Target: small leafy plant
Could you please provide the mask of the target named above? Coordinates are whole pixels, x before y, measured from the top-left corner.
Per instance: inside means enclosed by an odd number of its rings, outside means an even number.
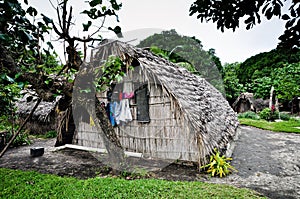
[[[53,138],[57,137],[57,132],[53,130],[48,131],[45,135],[45,138]]]
[[[12,144],[13,147],[16,147],[25,145],[29,145],[31,144],[31,140],[29,138],[28,132],[24,131],[23,131],[19,133],[13,141]],[[6,134],[6,140],[10,140],[12,138],[13,134],[10,132]]]
[[[150,177],[150,173],[148,173],[148,171],[142,168],[135,168],[131,171],[125,170],[122,172],[121,172],[120,176],[123,177],[128,180],[139,179],[143,179],[148,178]]]
[[[8,133],[5,133],[5,137],[6,143],[13,137],[13,133],[14,129],[18,129],[19,127],[19,126],[15,124],[13,125],[11,120],[13,120],[16,118],[11,119],[10,116],[9,116],[4,115],[0,116],[0,131],[3,131]],[[29,135],[27,131],[21,131],[16,137],[13,141],[11,145],[14,147],[25,145],[30,145],[31,143],[30,138],[29,140]]]
[[[217,176],[222,177],[227,175],[233,171],[237,171],[228,161],[232,160],[232,158],[228,158],[224,156],[226,155],[220,156],[220,152],[215,147],[214,152],[215,153],[210,156],[210,163],[201,167],[202,168],[207,168],[206,172],[210,174],[212,175],[210,176]]]

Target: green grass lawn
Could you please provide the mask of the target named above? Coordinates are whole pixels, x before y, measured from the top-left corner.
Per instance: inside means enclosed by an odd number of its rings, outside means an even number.
[[[101,178],[99,177],[86,180],[82,180],[66,177],[62,177],[34,172],[29,172],[0,168],[0,177],[1,181],[0,192],[0,198],[68,198],[153,198],[263,198],[263,197],[250,190],[237,188],[231,186],[205,183],[201,182],[187,182],[171,181],[152,179],[128,180],[117,178]]]
[[[244,125],[253,126],[262,129],[269,130],[277,132],[283,132],[296,133],[300,133],[300,129],[294,127],[300,127],[300,121],[296,120],[283,121],[277,122],[269,122],[265,120],[256,120],[245,118],[239,118],[239,120],[240,124]]]

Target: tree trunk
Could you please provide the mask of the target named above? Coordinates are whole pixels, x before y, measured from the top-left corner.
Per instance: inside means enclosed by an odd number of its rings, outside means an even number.
[[[73,117],[73,113],[70,105],[67,109],[58,113],[57,114],[56,123],[57,139],[55,145],[55,147],[61,146],[65,144],[72,144],[76,128]]]
[[[97,129],[103,139],[106,149],[108,153],[110,163],[113,168],[119,170],[124,160],[125,155],[119,139],[114,129],[109,120],[105,107],[101,106],[101,105],[96,96],[96,92],[94,84],[95,79],[96,79],[94,70],[96,69],[90,64],[86,66],[82,65],[76,77],[73,92],[73,107],[75,118],[75,124],[78,125],[80,121],[90,120],[90,116],[92,118]],[[83,90],[87,90],[90,89],[90,92],[80,92]]]
[[[98,121],[98,122],[101,126],[102,130],[104,133],[107,140],[106,139],[105,145],[109,155],[113,162],[123,163],[124,159],[124,151],[119,139],[112,125],[111,124],[107,114],[104,106],[102,106],[98,100],[97,98],[96,101],[96,117]]]
[[[105,146],[108,153],[108,161],[111,167],[117,170],[121,170],[124,162],[125,155],[119,139],[113,127],[110,122],[106,112],[105,107],[102,106],[98,100],[97,98],[96,101],[91,100],[89,101],[85,101],[86,103],[81,105],[85,108],[85,109],[90,117],[92,118],[97,129],[103,139],[104,143]]]

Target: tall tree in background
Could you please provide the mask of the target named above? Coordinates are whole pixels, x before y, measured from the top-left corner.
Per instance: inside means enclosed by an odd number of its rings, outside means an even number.
[[[281,19],[286,21],[285,30],[283,34],[279,38],[280,42],[277,47],[284,48],[291,48],[300,47],[300,0],[292,0],[291,2],[286,0],[228,0],[224,1],[210,0],[197,0],[190,6],[190,15],[196,15],[201,22],[206,21],[211,21],[217,24],[217,28],[223,32],[225,28],[234,30],[239,27],[241,20],[245,19],[246,29],[250,29],[255,25],[261,23],[261,16],[265,16],[269,20],[274,17],[278,17]],[[283,13],[283,6],[289,6],[289,13]]]
[[[266,76],[270,76],[271,72],[276,68],[280,68],[284,67],[284,64],[288,64],[299,63],[300,61],[300,49],[293,49],[295,50],[287,49],[275,49],[268,52],[266,52],[260,53],[247,59],[236,68],[236,72],[240,80],[240,83],[244,84],[251,83],[252,80]]]
[[[163,57],[182,66],[186,68],[191,72],[195,74],[199,75],[205,79],[214,86],[222,93],[224,94],[223,82],[222,80],[223,72],[223,68],[219,59],[216,54],[214,49],[209,49],[209,51],[204,50],[202,43],[198,38],[180,35],[173,29],[166,31],[162,31],[161,33],[152,35],[147,38],[143,40],[139,43],[138,47],[152,47],[151,50],[156,54],[160,53]],[[160,52],[164,51],[164,53]]]
[[[226,93],[226,98],[229,103],[229,104],[233,104],[240,94],[241,93],[245,91],[244,88],[243,84],[240,83],[238,76],[236,71],[240,64],[241,63],[234,63],[230,64],[225,64],[224,69],[224,76],[223,80]]]

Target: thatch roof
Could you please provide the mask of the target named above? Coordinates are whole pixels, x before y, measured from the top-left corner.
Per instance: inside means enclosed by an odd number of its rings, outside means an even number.
[[[21,116],[21,117],[25,117],[29,115],[36,103],[38,99],[37,93],[34,90],[28,89],[22,91],[23,97],[16,102],[17,112],[17,114]],[[32,118],[32,120],[36,120],[45,123],[49,123],[51,120],[51,113],[54,111],[57,104],[61,98],[61,96],[57,96],[55,100],[51,102],[41,101],[40,103],[34,112]]]
[[[177,103],[184,116],[189,123],[190,127],[194,133],[200,147],[200,153],[201,159],[211,154],[214,148],[224,149],[230,140],[232,140],[236,132],[238,122],[236,114],[231,108],[220,92],[211,85],[204,79],[189,72],[185,69],[157,56],[150,52],[119,41],[110,41],[108,40],[100,44],[99,48],[94,50],[94,66],[98,61],[99,63],[98,67],[110,55],[119,56],[125,62],[129,64],[133,61],[138,61],[143,72],[144,79],[153,81],[162,86],[166,93],[170,95]]]
[[[244,100],[249,101],[252,103],[253,99],[254,101],[254,97],[253,93],[244,92],[246,93],[241,93],[238,98],[237,98],[233,104],[233,106],[237,105],[237,104],[240,100]]]
[[[246,93],[241,93],[239,96],[232,105],[233,109],[238,113],[249,111],[255,111],[254,102],[255,101],[253,93],[252,93],[244,92]]]

